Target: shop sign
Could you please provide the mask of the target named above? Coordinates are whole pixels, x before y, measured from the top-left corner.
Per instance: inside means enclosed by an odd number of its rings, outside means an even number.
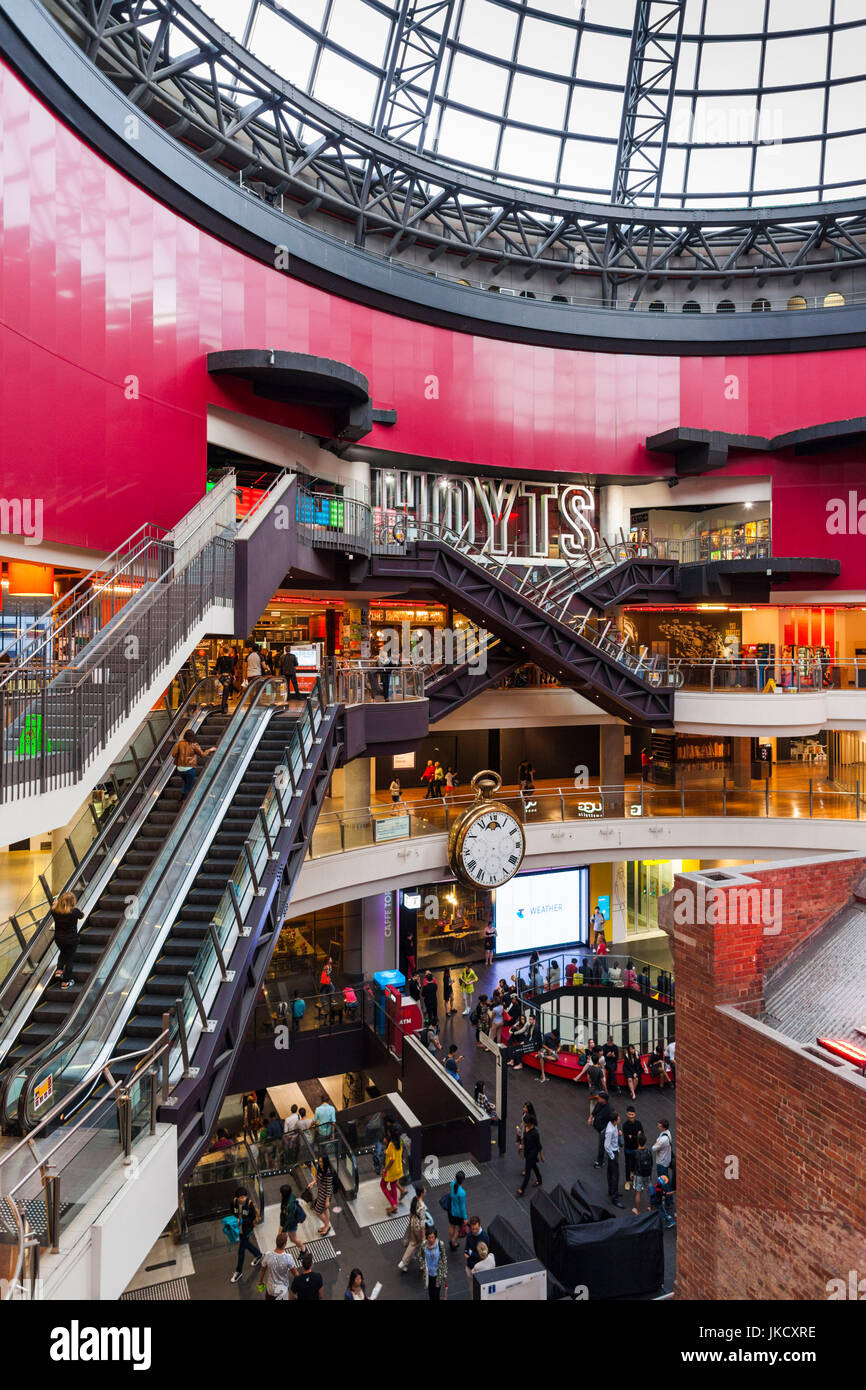
[[[556,541],[559,555],[572,560],[597,546],[594,490],[576,483],[458,477],[446,480],[439,474],[373,469],[373,504],[380,522],[394,523],[397,516],[406,513],[410,540],[414,524],[442,522],[463,535],[468,542],[485,547],[490,554],[504,557],[512,554],[535,559],[547,559]]]
[[[410,836],[410,817],[408,813],[395,816],[374,819],[374,843],[380,843]]]
[[[36,1111],[43,1106],[53,1095],[53,1074],[49,1074],[46,1078],[34,1088],[33,1097],[33,1107]]]

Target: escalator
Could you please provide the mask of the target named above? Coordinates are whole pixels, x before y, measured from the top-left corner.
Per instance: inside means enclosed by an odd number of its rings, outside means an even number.
[[[121,858],[93,908],[86,915],[72,967],[74,984],[66,990],[50,974],[45,978],[41,996],[4,1059],[5,1071],[10,1072],[24,1066],[29,1056],[52,1040],[70,1017],[95,969],[150,871],[177,817],[181,804],[181,779],[173,774],[166,784],[154,793],[155,799],[133,841]],[[208,712],[196,729],[195,738],[205,750],[216,747],[229,721],[229,715]],[[183,729],[183,717],[174,722],[166,743],[171,743]],[[166,758],[171,750],[165,746],[161,751]],[[4,1114],[4,1120],[7,1124],[13,1117]]]
[[[183,997],[203,944],[209,935],[209,927],[274,777],[274,772],[290,739],[297,716],[278,712],[266,727],[240,785],[226,810],[219,828],[196,875],[195,886],[189,893],[164,943],[151,973],[142,990],[115,1051],[120,1057],[125,1052],[135,1053],[150,1044],[161,1031],[163,1013],[173,1010],[176,1000]],[[127,1073],[121,1060],[114,1066],[114,1075],[122,1077]]]

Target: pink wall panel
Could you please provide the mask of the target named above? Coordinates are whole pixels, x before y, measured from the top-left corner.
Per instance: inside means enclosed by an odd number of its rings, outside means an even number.
[[[568,351],[486,339],[403,320],[292,281],[209,237],[137,188],[77,139],[8,70],[0,68],[0,483],[4,496],[43,496],[46,538],[82,545],[112,547],[145,519],[171,525],[204,490],[207,402],[309,427],[316,421],[255,399],[246,387],[213,383],[205,373],[209,350],[266,346],[313,353],[346,361],[370,377],[375,404],[397,408],[396,427],[376,426],[367,442],[410,454],[462,460],[481,469],[655,475],[663,470],[642,444],[647,436],[676,424],[769,435],[813,423],[866,413],[866,350],[747,358],[682,359]],[[838,462],[784,462],[757,455],[737,459],[730,472],[775,475],[773,513],[778,552],[843,556],[843,587],[866,587],[862,540],[826,536],[823,504],[837,490]],[[866,469],[852,456],[844,475],[866,495]],[[436,377],[439,399],[429,399],[424,384]]]

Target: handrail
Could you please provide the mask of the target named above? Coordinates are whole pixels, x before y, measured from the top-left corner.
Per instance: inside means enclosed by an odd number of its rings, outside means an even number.
[[[204,685],[214,681],[211,675],[199,679],[170,719],[167,727],[155,745],[148,759],[112,810],[108,819],[90,844],[84,857],[55,896],[68,891],[85,875],[92,862],[105,848],[105,838],[120,825],[126,808],[144,785],[155,764],[160,765],[164,760],[166,743],[176,737],[178,723],[188,723],[192,710],[197,708],[196,698],[199,691]],[[29,939],[17,962],[0,982],[0,1017],[8,1007],[6,997],[8,988],[24,968],[35,948],[52,928],[50,917],[50,901],[46,898],[47,912],[40,925]],[[52,860],[43,872],[45,879],[49,876]]]
[[[27,1136],[0,1158],[0,1194],[2,1190],[3,1170],[26,1148],[34,1157],[34,1163],[0,1199],[12,1214],[17,1227],[18,1249],[14,1273],[0,1293],[0,1301],[12,1301],[23,1268],[27,1240],[26,1215],[15,1199],[19,1191],[38,1177],[45,1179],[49,1162],[76,1132],[89,1122],[94,1109],[103,1107],[110,1100],[128,1097],[134,1085],[157,1065],[166,1053],[169,1046],[168,1031],[164,1029],[148,1047],[132,1054],[124,1054],[124,1060],[137,1056],[142,1059],[128,1078],[116,1081],[111,1078],[110,1067],[117,1059],[111,1058],[99,1074],[106,1079],[108,1090],[69,1128],[64,1127],[61,1137],[44,1155],[36,1156],[35,1142],[42,1131],[54,1125],[53,1116],[47,1116]],[[131,1136],[128,1131],[124,1142],[123,1125],[119,1123],[119,1140],[127,1155],[131,1146]],[[94,1078],[90,1077],[70,1093],[69,1100],[88,1087],[92,1088]],[[51,1185],[59,1183],[59,1175],[51,1174]],[[51,1233],[55,1244],[59,1233],[55,1230]],[[46,1212],[49,1206],[48,1192],[46,1187]],[[53,1223],[49,1213],[48,1218],[49,1232]],[[164,1070],[163,1085],[168,1079]],[[152,1105],[152,1118],[156,1109]]]
[[[61,614],[69,604],[69,600],[79,590],[83,592],[85,587],[99,579],[104,579],[113,561],[120,556],[127,547],[131,547],[138,537],[146,537],[146,544],[163,539],[168,533],[166,529],[153,523],[145,522],[118,546],[96,567],[84,575],[42,615],[41,620],[33,624],[16,639],[13,647],[24,642],[33,633],[39,635],[43,633],[45,620],[56,613]],[[11,668],[0,681],[1,688],[21,667]],[[126,562],[128,564],[139,551],[142,542],[137,542],[136,550],[131,550]],[[84,595],[88,601],[90,595]],[[117,577],[112,570],[112,577]],[[52,634],[56,630],[52,627]]]
[[[173,868],[174,850],[165,859],[147,893],[147,903],[141,905],[136,921],[137,927],[121,946],[111,970],[99,987],[95,999],[88,998],[88,989],[83,990],[63,1028],[71,1032],[58,1044],[58,1035],[38,1047],[9,1072],[0,1095],[0,1113],[7,1114],[14,1081],[22,1077],[17,1099],[17,1116],[24,1132],[28,1129],[27,1112],[36,1076],[56,1056],[68,1051],[73,1055],[93,1018],[98,1012],[112,985],[113,977],[144,926],[147,908]],[[261,677],[250,685],[235,710],[227,741],[220,751],[220,757],[210,764],[198,780],[169,836],[177,838],[180,830],[186,838],[195,822],[206,794],[217,775],[216,770],[229,757],[250,715],[270,684],[286,684],[282,677]],[[116,939],[111,937],[94,967],[91,978],[96,978],[110,954],[115,954]],[[168,839],[160,852],[160,857],[166,856]],[[53,1110],[61,1106],[59,1100]]]

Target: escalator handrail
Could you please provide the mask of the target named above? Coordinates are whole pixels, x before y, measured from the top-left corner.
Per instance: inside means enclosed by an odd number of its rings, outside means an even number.
[[[89,1001],[86,1015],[81,1018],[77,1030],[57,1047],[58,1035],[41,1044],[7,1074],[0,1095],[0,1116],[6,1117],[8,1091],[14,1078],[25,1072],[18,1099],[17,1117],[23,1131],[27,1132],[27,1108],[36,1075],[57,1055],[78,1044],[111,985],[114,971],[119,968],[134,937],[134,932],[127,939],[110,973],[103,982],[94,1001]],[[259,678],[249,685],[234,713],[228,742],[220,750],[219,758],[211,761],[196,788],[196,805],[191,808],[190,826],[194,821],[205,792],[216,775],[211,769],[220,765],[230,754],[248,719],[271,683],[277,683],[287,689],[286,678],[269,676]],[[165,863],[156,882],[149,888],[149,901],[162,885],[173,864],[173,855]],[[85,990],[61,1028],[74,1027],[76,1016],[84,1012]],[[95,976],[115,942],[112,936],[90,973]],[[136,920],[139,932],[145,923],[145,912],[140,912]],[[134,993],[137,998],[141,988],[140,984]],[[58,1102],[55,1110],[62,1107],[63,1102]]]
[[[131,800],[147,779],[155,761],[160,764],[164,761],[166,741],[175,737],[181,715],[188,725],[191,714],[190,706],[201,687],[215,678],[207,675],[197,681],[169,721],[168,725],[143,766],[110,813],[109,817],[91,843],[81,861],[55,897],[72,889],[94,860],[106,846],[106,839],[121,823],[122,814]],[[44,940],[46,933],[52,929],[50,902],[46,899],[47,910],[42,922],[27,942],[15,964],[0,983],[0,1006],[7,1008],[5,997],[9,985],[24,968],[36,945]]]

